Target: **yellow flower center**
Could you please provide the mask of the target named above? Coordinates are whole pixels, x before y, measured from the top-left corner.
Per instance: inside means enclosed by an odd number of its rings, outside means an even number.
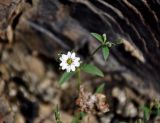
[[[73,62],[74,61],[70,58],[69,59],[68,57],[67,62],[70,66]]]

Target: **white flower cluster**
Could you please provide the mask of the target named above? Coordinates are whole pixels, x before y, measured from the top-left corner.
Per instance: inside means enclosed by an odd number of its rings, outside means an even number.
[[[60,65],[62,69],[62,70],[66,70],[68,72],[75,71],[77,67],[78,68],[80,65],[80,59],[78,56],[77,58],[75,52],[69,52],[66,54],[62,54],[60,58],[61,63],[60,64]]]

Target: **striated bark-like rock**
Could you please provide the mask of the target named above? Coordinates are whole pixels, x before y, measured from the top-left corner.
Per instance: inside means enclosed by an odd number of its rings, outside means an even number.
[[[159,85],[160,75],[159,77],[160,69],[159,61],[160,59],[160,52],[159,48],[160,34],[159,21],[160,17],[158,8],[160,4],[154,0],[150,1],[144,1],[120,0],[114,1],[110,0],[106,1],[102,0],[91,1],[87,0],[59,0],[38,0],[32,1],[10,0],[0,1],[0,10],[1,8],[0,16],[1,20],[0,23],[1,39],[7,39],[2,33],[11,25],[15,27],[15,37],[16,41],[23,42],[30,49],[51,58],[54,58],[61,48],[65,50],[73,49],[77,50],[85,46],[88,47],[87,44],[92,47],[96,47],[97,45],[94,40],[89,33],[91,32],[106,33],[109,40],[114,40],[121,37],[124,41],[123,45],[117,47],[111,50],[111,56],[108,61],[108,65],[106,66],[100,54],[95,57],[96,62],[104,71],[109,72],[117,73],[123,77],[129,84],[132,83],[135,88],[144,88],[145,86],[150,87],[154,86],[158,91]],[[22,14],[18,15],[20,8],[25,5],[27,6],[25,10]],[[83,53],[83,51],[79,53]]]
[[[76,50],[84,59],[99,45],[92,36],[91,38],[90,32],[106,33],[109,40],[113,41],[120,37],[123,41],[123,44],[111,49],[110,56],[106,64],[104,61],[100,51],[94,57],[93,62],[105,72],[105,81],[120,82],[121,87],[124,83],[128,87],[133,89],[136,93],[133,97],[140,101],[141,97],[135,97],[140,94],[153,98],[159,94],[160,82],[160,62],[160,23],[160,3],[155,0],[147,0],[149,1],[141,0],[137,1],[131,0],[2,0],[0,2],[0,42],[13,41],[12,43],[13,48],[9,49],[0,43],[0,76],[3,82],[0,85],[4,84],[10,89],[6,90],[0,88],[0,94],[6,93],[14,99],[17,98],[20,105],[21,113],[25,116],[26,120],[30,118],[33,123],[37,116],[39,109],[39,100],[46,102],[52,102],[56,92],[51,89],[54,88],[53,80],[57,79],[56,73],[54,77],[53,78],[53,73],[51,66],[56,68],[55,72],[58,73],[58,66],[56,60],[57,54],[64,50],[64,51],[71,50]],[[28,110],[27,106],[32,109],[30,115],[24,113]],[[16,92],[11,90],[19,90]]]
[[[8,40],[6,39],[11,40],[13,40],[12,28],[11,25],[15,17],[19,14],[20,14],[21,11],[23,6],[22,4],[22,0],[1,0],[0,3],[0,40]]]
[[[148,87],[153,88],[159,89],[160,71],[160,64],[159,66],[160,54],[159,46],[160,36],[159,21],[160,17],[158,12],[159,3],[155,1],[140,1],[138,2],[130,0],[120,0],[115,1],[109,0],[107,2],[103,0],[90,1],[88,0],[69,0],[65,1],[51,0],[40,0],[38,1],[33,1],[32,7],[25,11],[19,19],[19,22],[16,27],[16,40],[25,42],[24,43],[31,49],[35,51],[48,57],[54,58],[57,53],[57,48],[59,51],[60,47],[65,50],[71,49],[75,48],[76,50],[85,46],[89,43],[89,47],[96,47],[97,45],[94,40],[90,35],[90,32],[106,33],[109,40],[114,40],[121,37],[124,41],[123,45],[117,47],[111,50],[111,56],[108,61],[106,66],[102,58],[100,54],[95,57],[95,61],[104,71],[116,73],[122,77],[130,84],[135,88],[139,89],[146,93],[144,88],[148,89]],[[87,53],[83,51],[79,53]]]

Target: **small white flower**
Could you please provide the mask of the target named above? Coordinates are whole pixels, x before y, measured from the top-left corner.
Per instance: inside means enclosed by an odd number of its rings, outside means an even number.
[[[62,69],[62,70],[66,70],[68,72],[75,71],[78,66],[79,68],[80,64],[80,58],[78,57],[76,57],[75,52],[69,52],[66,54],[62,54],[61,58],[60,56],[60,61],[61,61],[60,65]]]

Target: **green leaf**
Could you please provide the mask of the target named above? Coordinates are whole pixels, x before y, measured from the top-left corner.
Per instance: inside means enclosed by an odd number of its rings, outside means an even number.
[[[106,34],[101,35],[103,36],[103,42],[107,42],[107,39]]]
[[[148,120],[150,111],[148,107],[144,107],[143,112],[144,110],[144,121],[147,122]]]
[[[105,60],[106,61],[109,55],[109,49],[106,45],[105,47],[102,47],[102,50],[103,56]]]
[[[97,88],[95,93],[102,93],[104,90],[105,84],[104,83],[99,86],[97,87],[99,88]]]
[[[56,123],[62,123],[60,115],[60,113],[58,105],[57,105],[55,109],[54,108],[54,112]]]
[[[104,76],[103,72],[98,68],[95,66],[91,64],[86,64],[82,65],[82,68],[81,69],[85,72],[90,74],[95,75],[102,77]]]
[[[63,73],[59,81],[60,86],[61,85],[65,82],[69,80],[75,73],[76,72],[66,72],[64,73]]]
[[[103,36],[100,35],[96,33],[91,33],[91,35],[97,39],[100,43],[104,43]]]
[[[85,115],[85,113],[83,112],[78,112],[80,113],[76,113],[76,114],[73,118],[72,122],[70,123],[80,123],[83,118]]]
[[[148,107],[144,105],[140,107],[143,111],[143,121],[146,123],[147,123],[148,120],[150,116],[151,111],[149,107],[148,109]]]

